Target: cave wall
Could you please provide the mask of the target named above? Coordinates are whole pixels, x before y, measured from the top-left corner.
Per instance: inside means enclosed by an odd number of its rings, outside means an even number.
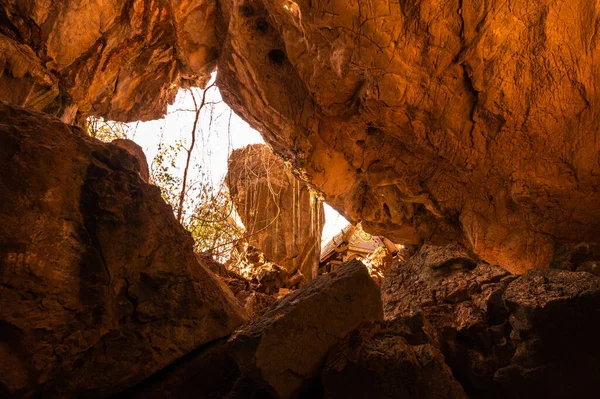
[[[567,241],[599,241],[600,215],[598,185],[600,181],[598,118],[596,82],[600,69],[592,60],[598,56],[598,3],[583,1],[478,2],[474,1],[261,1],[224,1],[222,7],[221,52],[218,81],[228,103],[261,130],[274,149],[290,157],[325,194],[326,199],[352,221],[362,220],[366,230],[404,242],[457,240],[490,262],[501,264],[514,272],[548,265],[556,245]]]
[[[325,196],[326,200],[353,222],[362,221],[367,231],[406,243],[458,241],[487,260],[515,272],[548,265],[557,244],[583,241],[598,242],[600,225],[600,179],[597,76],[599,5],[594,1],[539,0],[514,2],[458,0],[404,0],[397,2],[378,0],[247,0],[199,1],[135,0],[123,2],[75,0],[50,4],[41,0],[19,1],[2,0],[1,4],[0,98],[19,105],[46,110],[71,121],[74,109],[119,120],[160,118],[179,86],[202,86],[216,64],[219,72],[217,82],[227,103],[261,133],[277,153],[290,160]]]
[[[13,104],[48,112],[72,122],[77,111],[121,121],[149,120],[159,118],[165,114],[167,104],[173,102],[179,87],[204,87],[214,69],[218,51],[214,28],[216,1],[170,0],[68,0],[56,2],[41,0],[1,0],[0,5],[0,98]]]

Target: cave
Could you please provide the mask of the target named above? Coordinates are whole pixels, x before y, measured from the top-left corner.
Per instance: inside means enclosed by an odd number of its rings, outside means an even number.
[[[600,135],[598,102],[600,4],[584,0],[446,1],[314,0],[0,0],[0,396],[10,398],[546,398],[596,398],[600,369]],[[122,138],[105,143],[89,132],[95,120],[137,124],[163,118],[182,89],[196,94],[193,105],[204,104],[209,89],[217,88],[227,106],[261,135],[266,144],[233,152],[229,168],[267,161],[279,165],[250,187],[240,171],[227,184],[243,223],[257,225],[254,239],[233,248],[241,268],[200,250],[182,216],[181,203],[167,201],[140,146]],[[394,250],[375,280],[367,262],[334,253],[335,267],[319,265],[324,203]],[[256,212],[275,209],[282,222],[272,226],[256,217]],[[280,193],[290,192],[291,200],[269,198],[276,177]]]

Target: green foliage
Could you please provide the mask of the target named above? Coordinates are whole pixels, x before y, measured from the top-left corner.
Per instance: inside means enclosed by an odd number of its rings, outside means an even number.
[[[186,227],[195,239],[196,246],[196,250],[204,252],[209,252],[222,261],[226,260],[231,252],[232,247],[242,235],[243,231],[238,226],[233,217],[233,205],[231,200],[223,185],[216,189],[207,184],[201,184],[198,188],[198,201],[190,217],[183,221]]]
[[[173,143],[167,143],[161,138],[157,154],[150,165],[151,173],[151,181],[160,188],[163,199],[171,206],[176,216],[181,196],[181,190],[185,187],[182,211],[181,223],[191,234],[195,241],[195,247],[197,251],[209,252],[222,261],[226,260],[231,252],[232,247],[239,239],[243,233],[235,221],[233,215],[233,205],[223,182],[215,188],[210,179],[210,175],[199,164],[195,165],[184,186],[183,177],[184,172],[181,166],[182,160],[188,152],[187,143],[183,140],[178,140]],[[111,142],[116,139],[125,139],[130,136],[131,130],[128,124],[91,117],[87,121],[87,131],[90,136],[106,142]],[[196,113],[197,119],[205,101],[204,95],[200,107],[195,103],[196,110],[189,110]],[[200,128],[194,123],[193,134],[202,133]],[[212,108],[210,121],[212,125]]]
[[[183,211],[182,225],[190,232],[195,242],[195,251],[209,252],[223,262],[227,259],[232,247],[243,233],[233,218],[233,205],[223,182],[216,189],[210,182],[209,174],[202,169],[201,165],[195,164],[193,176],[186,189]],[[173,144],[159,144],[159,150],[151,165],[151,174],[153,182],[160,188],[164,200],[175,210],[179,202],[182,185],[181,171],[177,166],[179,158],[185,150],[185,143],[180,140]]]
[[[183,147],[183,143],[181,140],[167,146],[161,141],[158,148],[158,152],[151,164],[151,179],[154,184],[160,188],[163,199],[174,209],[176,208],[180,193],[181,181],[180,173],[177,167],[177,159]]]
[[[110,142],[116,139],[127,139],[131,128],[126,123],[107,120],[101,118],[89,117],[87,120],[87,129],[90,136],[105,142]]]

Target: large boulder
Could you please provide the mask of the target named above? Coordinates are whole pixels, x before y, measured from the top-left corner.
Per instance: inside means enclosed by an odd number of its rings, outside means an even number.
[[[118,395],[118,399],[258,399],[275,399],[272,395],[245,376],[241,372],[230,351],[230,344],[224,339],[205,346],[181,359],[132,389]]]
[[[407,263],[396,263],[388,273],[382,287],[385,317],[389,322],[420,311],[430,323],[439,340],[439,346],[455,376],[462,384],[467,394],[473,397],[504,398],[548,397],[553,398],[575,397],[590,398],[597,396],[597,387],[591,382],[600,379],[600,345],[596,337],[600,322],[600,279],[591,273],[549,269],[528,271],[524,276],[510,275],[499,267],[486,264],[454,247],[439,247],[424,245]]]
[[[504,397],[525,398],[529,397],[560,398],[594,398],[598,396],[600,376],[600,341],[597,336],[600,329],[600,278],[587,273],[556,270],[534,270],[511,283],[503,293],[503,299],[510,314],[509,320],[513,330],[510,337],[515,344],[516,350],[509,365],[496,372],[495,378],[502,387]]]
[[[376,323],[364,326],[352,332],[330,352],[322,374],[322,382],[324,389],[324,398],[329,399],[361,398],[394,399],[467,399],[461,386],[455,379],[438,347],[438,343],[434,332],[420,313],[398,318],[392,321]]]
[[[417,309],[430,321],[440,338],[440,347],[455,375],[463,385],[468,394],[477,397],[491,395],[491,387],[495,385],[493,377],[496,370],[507,364],[514,352],[513,342],[507,338],[511,329],[501,295],[507,284],[515,278],[503,269],[480,262],[454,246],[443,247],[424,245],[415,255],[406,262],[396,263],[388,272],[382,286],[382,295],[386,320],[390,320],[409,315]]]
[[[342,265],[335,273],[317,278],[296,291],[282,298],[264,311],[263,315],[238,329],[229,340],[216,343],[188,356],[133,390],[126,393],[123,397],[140,399],[163,398],[199,398],[256,399],[300,398],[312,399],[321,397],[320,386],[320,375],[329,351],[342,341],[346,335],[362,324],[382,320],[383,315],[379,289],[370,277],[364,265],[356,260]],[[439,354],[435,351],[434,365],[438,366]]]
[[[0,103],[0,273],[0,392],[16,395],[38,393],[44,397],[87,396],[104,396],[134,384],[204,343],[226,336],[246,320],[244,313],[229,290],[209,271],[196,261],[191,238],[176,221],[170,208],[162,199],[158,188],[147,184],[140,178],[139,162],[123,149],[91,138],[51,117]]]
[[[290,275],[300,271],[308,281],[316,277],[320,258],[321,234],[325,222],[323,205],[319,195],[306,184],[293,174],[291,168],[281,159],[272,153],[268,146],[257,144],[233,151],[229,158],[227,175],[225,180],[237,211],[246,229],[249,243],[260,250],[269,262],[274,262],[286,269]]]
[[[300,289],[284,297],[266,310],[262,317],[249,323],[235,333],[231,339],[232,353],[241,370],[270,391],[277,398],[295,398],[318,377],[328,351],[361,323],[381,320],[383,315],[379,289],[370,277],[365,266],[356,260],[343,265],[334,273],[315,279]]]

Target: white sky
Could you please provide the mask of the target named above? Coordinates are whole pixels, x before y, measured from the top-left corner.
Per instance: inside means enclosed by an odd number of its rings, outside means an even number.
[[[264,143],[262,136],[238,116],[223,102],[218,88],[214,87],[207,92],[205,109],[201,113],[198,132],[196,136],[195,153],[192,164],[199,164],[204,166],[214,186],[218,186],[227,172],[227,162],[229,154],[232,150],[256,143]],[[192,95],[187,91],[181,90],[177,96],[175,103],[168,108],[167,116],[163,119],[147,122],[131,123],[131,133],[129,138],[133,140],[143,148],[150,167],[158,151],[159,143],[162,139],[164,144],[173,144],[180,140],[185,140],[185,147],[189,145],[194,118],[194,112],[185,112],[194,109]],[[348,224],[347,220],[325,203],[325,213],[326,221],[322,236],[323,245]],[[182,176],[185,162],[184,151],[181,151],[181,155],[177,162]],[[194,89],[194,95],[199,105],[202,99],[202,90]],[[194,178],[190,176],[188,181]]]

